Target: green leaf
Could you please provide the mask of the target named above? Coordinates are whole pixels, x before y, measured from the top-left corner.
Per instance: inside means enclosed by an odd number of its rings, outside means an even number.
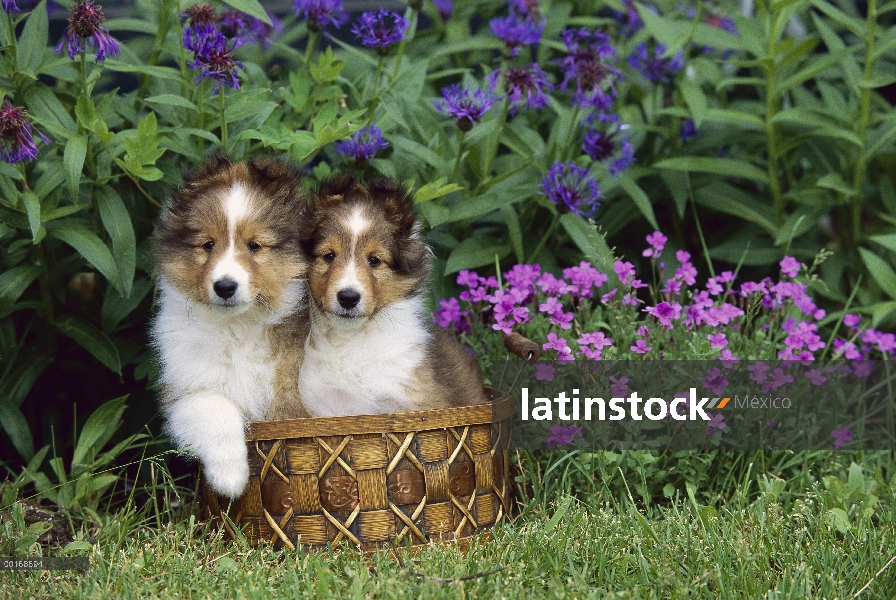
[[[776,86],[775,93],[779,96],[794,87],[816,77],[825,71],[831,68],[848,56],[850,52],[847,48],[837,52],[832,52],[807,61],[805,65],[798,72],[784,80],[781,84]]]
[[[523,264],[525,259],[523,235],[518,214],[514,208],[510,206],[502,206],[500,210],[507,226],[512,247],[517,259],[518,263]]]
[[[97,235],[82,225],[65,220],[61,220],[46,224],[50,235],[68,244],[74,248],[105,277],[117,290],[122,291],[122,286],[116,262],[108,248]]]
[[[772,235],[776,235],[778,230],[773,209],[768,204],[757,201],[754,197],[726,184],[714,184],[698,190],[694,194],[695,201],[714,210],[757,224]]]
[[[29,461],[34,454],[34,450],[33,439],[27,422],[23,414],[19,408],[4,401],[0,401],[0,425],[6,432],[9,438],[16,450],[23,459]]]
[[[48,41],[48,33],[49,27],[46,0],[42,0],[32,11],[28,17],[18,42],[16,52],[18,71],[36,79]]]
[[[108,289],[105,295],[101,312],[101,321],[102,329],[106,332],[112,332],[130,313],[134,311],[143,299],[152,288],[152,284],[148,279],[140,277],[134,280],[132,291],[128,297],[124,297],[114,289]]]
[[[102,222],[111,239],[114,260],[117,265],[122,294],[125,298],[130,296],[132,284],[136,267],[136,237],[128,210],[116,191],[107,185],[96,189],[95,195]]]
[[[701,172],[713,174],[725,177],[729,176],[749,179],[765,183],[769,182],[767,173],[747,162],[729,158],[707,157],[676,157],[662,160],[654,164],[654,168],[669,169],[691,172]]]
[[[224,0],[225,3],[240,11],[248,14],[260,20],[269,25],[271,25],[271,20],[267,13],[258,0]]]
[[[446,178],[443,177],[435,181],[426,184],[414,192],[414,202],[417,204],[430,201],[464,189],[463,187],[455,183],[445,184]]]
[[[25,94],[25,102],[33,121],[42,126],[51,133],[65,139],[77,133],[77,126],[75,122],[55,95],[47,86],[39,82],[34,82]]]
[[[198,106],[183,96],[172,94],[162,94],[145,99],[147,102],[152,103],[179,107],[186,108],[198,112]]]
[[[28,287],[40,274],[40,267],[31,264],[27,264],[12,268],[0,274],[0,313],[4,312],[15,303]]]
[[[479,217],[503,206],[519,201],[525,200],[533,195],[535,188],[526,173],[519,172],[496,184],[480,195],[466,200],[450,208],[450,215],[445,222],[454,222]]]
[[[52,362],[52,357],[46,356],[38,357],[32,357],[25,361],[3,379],[3,386],[2,391],[5,396],[4,401],[19,408],[39,377]]]
[[[450,216],[450,212],[448,208],[431,202],[428,202],[417,205],[418,209],[427,222],[430,228],[433,228],[446,221]]]
[[[93,412],[84,425],[80,433],[72,458],[73,471],[75,464],[90,464],[96,457],[122,423],[122,416],[126,407],[125,402],[127,395],[105,403]]]
[[[557,509],[545,526],[544,533],[547,534],[551,532],[565,515],[571,506],[573,500],[571,496],[566,496],[561,502]]]
[[[843,534],[847,534],[851,529],[848,514],[843,509],[837,508],[833,508],[828,510],[825,516],[825,521],[831,526],[835,528]]]
[[[64,160],[65,172],[68,184],[70,195],[76,202],[79,196],[79,191],[80,183],[83,167],[87,152],[88,138],[87,134],[79,134],[69,138],[66,144],[64,152]]]
[[[28,219],[33,243],[36,244],[41,240],[45,232],[41,233],[41,220],[40,215],[41,211],[40,202],[36,194],[30,191],[22,193],[22,198]]]
[[[637,3],[638,13],[652,37],[666,46],[668,51],[674,52],[683,47],[690,37],[693,29],[692,23],[660,16],[644,5]]]
[[[896,252],[896,233],[889,234],[869,236],[870,240],[883,246],[889,250]],[[2,295],[2,286],[0,286],[0,295]],[[2,276],[0,276],[0,280],[2,280]]]
[[[707,99],[700,85],[685,78],[680,81],[679,88],[688,107],[696,127],[700,127],[706,115],[707,107]]]
[[[109,338],[101,331],[85,320],[72,315],[68,315],[56,321],[56,326],[59,332],[69,337],[87,350],[103,364],[117,374],[121,374],[121,365],[118,350]]]
[[[886,261],[868,249],[859,247],[859,252],[870,274],[886,294],[892,298],[896,298],[896,274]]]
[[[74,552],[83,551],[89,551],[94,547],[90,542],[82,540],[77,540],[69,543],[61,550],[61,555],[67,555]]]
[[[108,58],[104,61],[105,68],[111,71],[129,73],[135,73],[142,74],[157,78],[181,83],[182,79],[180,71],[171,67],[140,65],[128,64],[118,59]]]
[[[494,264],[496,257],[500,259],[506,256],[510,251],[509,245],[501,240],[485,236],[478,236],[465,239],[450,254],[446,264],[444,275],[449,275],[464,269],[469,269]]]
[[[575,243],[593,265],[597,269],[602,273],[608,275],[610,286],[618,284],[618,279],[613,268],[615,260],[612,250],[608,246],[604,237],[593,224],[591,224],[582,217],[569,213],[560,216],[559,221]]]
[[[828,173],[817,180],[816,185],[821,188],[829,189],[843,193],[848,197],[853,196],[854,195],[854,191],[850,185],[845,181],[839,173]]]
[[[621,175],[618,179],[619,183],[630,197],[651,226],[656,230],[660,229],[655,217],[653,207],[648,196],[643,190],[631,177],[628,173]]]
[[[841,10],[826,0],[809,0],[813,6],[836,22],[847,28],[860,38],[864,39],[866,33],[864,21],[858,18],[849,16]]]

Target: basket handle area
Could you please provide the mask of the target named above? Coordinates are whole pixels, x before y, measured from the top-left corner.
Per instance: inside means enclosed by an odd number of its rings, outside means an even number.
[[[510,352],[526,361],[537,360],[540,356],[541,349],[539,345],[520,334],[516,332],[508,334],[504,334],[503,339],[505,348]]]

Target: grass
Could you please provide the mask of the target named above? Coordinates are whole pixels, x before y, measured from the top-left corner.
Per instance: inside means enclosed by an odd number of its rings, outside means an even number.
[[[479,544],[462,553],[455,545],[427,547],[414,554],[399,548],[400,562],[388,550],[369,558],[350,548],[313,553],[276,550],[268,546],[249,548],[238,542],[225,542],[186,510],[155,509],[153,501],[138,511],[132,501],[116,512],[94,515],[80,523],[74,535],[95,542],[86,553],[92,561],[89,572],[5,572],[0,575],[0,598],[29,597],[300,598],[851,598],[869,582],[860,598],[892,598],[896,593],[896,561],[883,569],[896,552],[896,477],[892,477],[893,453],[881,453],[846,464],[842,454],[811,482],[802,476],[786,480],[763,473],[726,496],[708,496],[690,485],[662,503],[635,503],[628,491],[614,498],[609,492],[572,496],[559,488],[542,499],[528,501],[517,521],[496,527],[493,542]],[[8,522],[3,525],[7,538],[13,537]]]

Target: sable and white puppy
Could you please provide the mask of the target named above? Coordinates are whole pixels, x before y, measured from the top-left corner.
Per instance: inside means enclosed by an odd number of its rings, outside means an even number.
[[[309,213],[301,223],[301,243],[309,264],[308,279],[310,328],[298,382],[306,410],[314,416],[390,413],[486,402],[477,365],[448,332],[434,326],[423,301],[430,269],[430,252],[420,235],[410,195],[393,181],[378,179],[365,188],[351,176],[342,176],[324,184],[310,200]]]
[[[298,226],[304,206],[296,173],[284,164],[267,158],[239,164],[218,156],[197,173],[189,175],[162,210],[154,243],[160,306],[152,327],[152,340],[159,353],[163,386],[162,406],[170,435],[178,448],[189,451],[201,460],[209,485],[218,493],[235,499],[243,492],[249,473],[244,427],[249,420],[306,416],[298,394],[297,377],[308,323],[303,301],[305,290],[304,276],[307,266],[299,247]]]

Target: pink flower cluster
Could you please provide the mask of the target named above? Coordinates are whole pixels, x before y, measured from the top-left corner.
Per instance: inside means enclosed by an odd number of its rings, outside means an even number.
[[[781,315],[787,306],[795,306],[805,318],[788,318],[780,324],[784,334],[782,346],[776,346],[777,358],[810,361],[826,347],[816,324],[827,315],[808,295],[806,283],[792,280],[806,267],[790,255],[779,262],[783,279],[776,282],[770,278],[735,285],[736,274],[728,270],[708,278],[703,289],[697,286],[698,271],[692,262],[690,253],[680,249],[675,252],[677,266],[672,277],[664,279],[666,264],[660,261],[668,240],[660,231],[647,236],[648,247],[643,253],[664,283],[654,296],[654,304],[639,309],[650,318],[637,327],[637,341],[624,331],[612,334],[629,342],[616,348],[615,358],[625,358],[622,347],[637,355],[662,354],[661,339],[651,339],[651,327],[661,326],[654,334],[681,326],[688,331],[702,329],[701,338],[707,341],[723,367],[729,368],[740,359],[732,353],[730,333],[740,331],[744,308],[758,301],[763,308]],[[559,360],[572,360],[577,357],[600,361],[606,349],[615,346],[609,331],[586,331],[596,303],[616,311],[645,304],[637,290],[650,287],[638,278],[635,265],[619,259],[612,266],[620,285],[608,287],[609,277],[585,261],[562,271],[562,277],[543,271],[537,263],[516,265],[504,275],[504,285],[495,277],[484,277],[465,269],[458,274],[457,283],[466,288],[458,295],[461,301],[469,303],[469,309],[464,311],[456,298],[440,301],[441,308],[435,311],[434,322],[443,327],[453,327],[467,333],[478,316],[494,330],[509,333],[532,320],[535,315],[543,315],[557,331],[550,331],[542,348],[555,352]],[[861,317],[847,314],[842,323],[852,332],[848,339],[835,339],[832,346],[833,356],[856,360],[868,359],[874,351],[896,356],[896,335],[871,329],[860,329]],[[573,348],[558,332],[574,332],[577,348]],[[612,320],[604,319],[603,327]]]

